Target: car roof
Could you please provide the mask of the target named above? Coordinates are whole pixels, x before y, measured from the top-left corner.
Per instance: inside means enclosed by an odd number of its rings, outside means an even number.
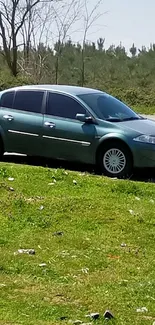
[[[61,85],[54,85],[44,84],[42,85],[29,85],[16,87],[9,89],[8,89],[5,91],[12,90],[45,90],[56,91],[65,93],[73,95],[79,95],[91,93],[95,93],[102,92],[99,90],[90,88],[82,87],[73,86]]]

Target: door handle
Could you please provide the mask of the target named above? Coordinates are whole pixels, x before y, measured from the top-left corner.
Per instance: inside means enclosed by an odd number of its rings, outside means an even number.
[[[9,121],[11,121],[15,118],[11,115],[4,115],[3,118]]]
[[[55,127],[55,124],[51,122],[45,122],[44,125],[48,127],[53,128]]]

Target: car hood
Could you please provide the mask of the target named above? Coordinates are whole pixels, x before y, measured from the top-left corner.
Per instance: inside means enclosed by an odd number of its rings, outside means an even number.
[[[120,128],[127,129],[127,128],[133,131],[138,132],[141,134],[152,135],[154,135],[155,137],[155,121],[150,120],[146,119],[141,119],[137,120],[129,121],[119,122],[118,121],[117,126],[119,125]]]

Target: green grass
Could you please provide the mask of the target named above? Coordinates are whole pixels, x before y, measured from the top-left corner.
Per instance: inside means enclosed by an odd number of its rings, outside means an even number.
[[[155,107],[151,107],[150,105],[150,107],[144,106],[134,106],[134,109],[137,113],[142,114],[151,115],[155,115]]]
[[[84,316],[91,312],[98,312],[102,315],[95,324],[107,324],[102,316],[106,309],[110,309],[115,315],[115,319],[108,324],[127,325],[138,325],[153,324],[155,317],[155,255],[154,251],[155,235],[155,185],[146,183],[138,183],[130,181],[113,180],[106,178],[87,174],[56,169],[8,164],[0,163],[0,324],[7,325],[18,324],[33,325],[69,324],[69,320],[81,319],[84,323],[90,321]],[[36,255],[13,254],[20,248],[32,248],[36,250]],[[137,308],[146,307],[149,311],[145,313],[137,313]],[[53,236],[55,231],[63,231],[63,236]],[[8,177],[13,177],[15,181],[9,181]],[[63,316],[67,316],[66,320],[59,320]],[[47,263],[44,267],[38,265],[42,263]],[[121,243],[128,245],[121,248]],[[128,211],[133,209],[133,215]],[[14,187],[14,192],[9,188]],[[47,185],[52,182],[55,185]],[[77,184],[72,183],[75,179]]]

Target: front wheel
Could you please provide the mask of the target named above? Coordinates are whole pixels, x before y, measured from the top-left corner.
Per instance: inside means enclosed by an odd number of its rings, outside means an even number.
[[[122,143],[122,144],[116,141],[113,141],[113,142],[105,144],[105,147],[103,144],[103,146],[99,153],[98,162],[101,172],[110,177],[125,178],[131,176],[133,164],[132,160],[132,156],[128,148]]]

